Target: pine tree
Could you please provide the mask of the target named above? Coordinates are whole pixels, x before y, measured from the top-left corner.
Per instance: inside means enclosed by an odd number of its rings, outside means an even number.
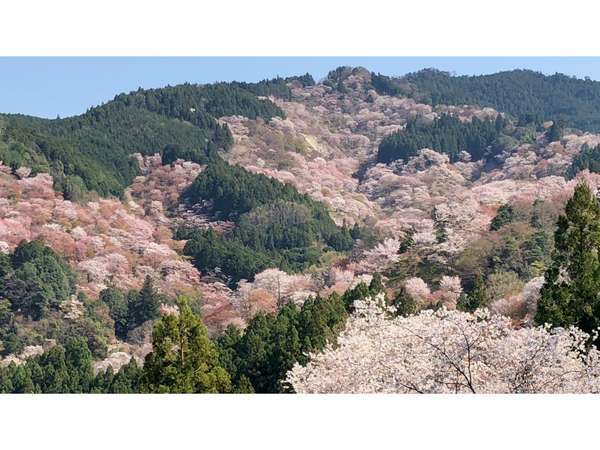
[[[497,231],[505,225],[512,223],[514,219],[514,211],[511,205],[507,204],[502,204],[499,208],[495,216],[492,220],[490,224],[490,231]]]
[[[112,286],[109,287],[100,292],[99,299],[108,306],[110,315],[114,322],[115,335],[119,338],[123,340],[127,338],[128,330],[128,304],[123,292]]]
[[[579,183],[572,197],[567,203],[564,215],[559,217],[555,234],[555,247],[551,264],[545,275],[545,283],[541,291],[536,317],[538,323],[549,323],[555,326],[566,326],[575,325],[588,332],[592,332],[600,323],[600,205],[587,183]]]
[[[444,222],[439,222],[441,223],[436,224],[435,229],[436,242],[439,244],[446,242],[448,239],[448,234]]]
[[[86,340],[82,337],[71,338],[66,344],[65,349],[65,361],[68,373],[69,392],[75,393],[80,392],[89,392],[93,381],[94,376],[92,364],[92,355],[88,347]]]
[[[139,313],[140,315],[140,323],[154,318],[158,316],[160,301],[158,293],[155,291],[152,280],[150,276],[146,276],[143,286],[139,293],[141,310]]]
[[[499,132],[503,130],[506,125],[506,124],[505,120],[501,114],[498,114],[495,121],[495,128],[496,132]]]
[[[129,291],[127,295],[128,312],[127,317],[127,326],[129,330],[131,330],[141,325],[145,322],[153,319],[157,317],[159,313],[160,301],[160,296],[154,288],[152,280],[149,276],[146,276],[144,284],[139,292],[133,291]]]
[[[479,308],[488,306],[491,300],[487,290],[484,278],[479,273],[475,279],[473,288],[470,293],[467,294],[463,293],[457,303],[457,310],[472,312]]]

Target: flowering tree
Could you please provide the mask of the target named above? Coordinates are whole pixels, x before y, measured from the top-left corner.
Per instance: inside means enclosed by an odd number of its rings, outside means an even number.
[[[547,327],[513,328],[508,318],[481,310],[473,314],[441,308],[437,311],[428,310],[412,316],[391,318],[381,307],[382,298],[355,302],[356,311],[348,321],[346,329],[339,337],[337,346],[329,346],[323,353],[311,355],[311,361],[304,367],[296,364],[286,377],[297,393],[596,393],[600,391],[600,352],[594,347],[586,351],[585,344],[590,336],[575,328],[551,330]]]
[[[425,281],[420,278],[416,277],[408,278],[404,283],[404,288],[406,291],[407,295],[417,302],[417,306],[421,307],[429,303],[429,299],[431,295],[431,292]]]
[[[457,302],[462,292],[461,279],[456,276],[443,276],[440,281],[438,290],[433,293],[423,279],[416,277],[406,279],[404,283],[404,290],[409,297],[414,300],[418,308],[424,308],[436,304],[440,304],[449,309],[456,309]]]
[[[238,285],[238,289],[235,295],[239,308],[244,310],[246,316],[250,317],[259,311],[274,312],[280,307],[289,302],[293,302],[301,304],[306,298],[316,294],[318,289],[314,282],[309,275],[291,275],[281,270],[274,268],[270,268],[256,274],[252,282],[241,280]]]

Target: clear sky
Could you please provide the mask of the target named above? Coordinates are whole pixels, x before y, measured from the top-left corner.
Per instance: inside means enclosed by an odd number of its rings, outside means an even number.
[[[399,75],[424,68],[433,67],[459,74],[483,74],[518,68],[526,68],[549,74],[558,72],[583,78],[587,76],[600,82],[600,57],[380,57],[170,57],[166,58],[106,57],[38,57],[14,58],[0,57],[0,113],[20,113],[51,118],[82,114],[87,108],[109,100],[119,93],[142,88],[158,87],[186,82],[207,83],[218,81],[256,81],[267,78],[302,74],[308,72],[317,80],[321,79],[331,70],[341,65],[360,66],[389,75]]]

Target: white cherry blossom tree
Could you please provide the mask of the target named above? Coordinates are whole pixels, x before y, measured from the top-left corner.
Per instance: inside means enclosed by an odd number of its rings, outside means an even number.
[[[313,355],[306,366],[295,365],[288,375],[288,379],[297,393],[596,393],[600,391],[600,354],[596,348],[587,349],[585,344],[589,336],[576,328],[552,330],[546,327],[514,328],[508,318],[481,310],[473,314],[442,308],[437,311],[427,310],[413,316],[390,318],[389,312],[381,308],[382,298],[355,302],[356,312],[349,318],[346,329],[339,338],[337,346],[330,346],[322,353]]]

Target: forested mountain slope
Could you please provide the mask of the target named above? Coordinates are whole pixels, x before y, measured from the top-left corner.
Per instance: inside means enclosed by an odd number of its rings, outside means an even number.
[[[135,162],[130,159],[132,153],[152,154],[162,153],[167,145],[177,149],[188,158],[200,163],[211,149],[227,149],[231,144],[231,136],[227,128],[219,124],[215,118],[225,115],[242,115],[252,118],[261,117],[266,120],[284,113],[269,100],[259,99],[257,95],[289,95],[289,90],[284,79],[256,83],[222,83],[204,86],[187,84],[157,89],[142,90],[118,95],[110,102],[90,109],[82,115],[63,119],[47,120],[17,115],[0,116],[1,141],[0,146],[0,159],[13,168],[26,166],[36,172],[50,172],[54,177],[56,188],[70,198],[82,198],[86,191],[94,191],[103,196],[111,195],[120,196],[139,171]]]
[[[528,70],[513,70],[488,75],[470,76],[452,76],[451,74],[433,69],[427,69],[395,79],[379,75],[374,85],[381,93],[394,94],[404,93],[422,101],[433,105],[446,104],[459,105],[468,104],[494,108],[500,111],[508,113],[521,120],[528,120],[532,118],[562,121],[565,125],[583,130],[596,132],[600,131],[600,82],[587,79],[579,79],[558,73],[550,76]]]
[[[530,326],[542,316],[586,327],[585,307],[566,312],[552,307],[563,292],[541,287],[558,267],[552,253],[557,225],[571,223],[559,218],[582,180],[594,191],[600,184],[600,135],[579,129],[571,120],[580,120],[593,110],[579,107],[576,95],[561,124],[553,112],[568,99],[562,95],[583,80],[555,83],[556,105],[532,89],[524,93],[539,99],[539,117],[518,108],[507,110],[481,99],[495,89],[463,87],[466,103],[457,91],[442,103],[423,96],[416,73],[397,80],[359,68],[339,67],[317,84],[309,75],[251,83],[221,83],[206,86],[184,85],[126,93],[77,117],[50,120],[4,115],[0,117],[0,300],[0,392],[275,392],[317,389],[320,380],[306,382],[299,367],[291,385],[285,375],[296,364],[303,365],[334,341],[348,319],[357,324],[355,301],[375,296],[411,322],[447,320],[468,324],[477,308],[490,309],[490,327],[524,329],[523,336],[545,336]],[[188,330],[197,346],[184,355],[171,355],[168,343],[177,339],[174,329]],[[597,214],[591,193],[576,204]],[[357,379],[331,352],[329,361],[339,365],[348,380]],[[541,312],[536,311],[539,295],[547,296]],[[462,310],[446,319],[443,310]],[[557,248],[570,249],[561,236]],[[585,389],[577,383],[564,390]]]

